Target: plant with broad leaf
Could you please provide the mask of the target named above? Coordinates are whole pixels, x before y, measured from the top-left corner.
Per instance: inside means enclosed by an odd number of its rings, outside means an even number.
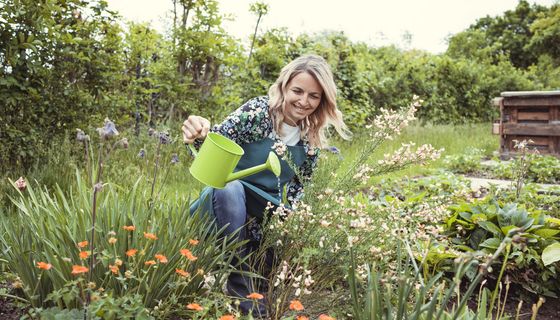
[[[548,216],[539,211],[528,211],[516,203],[500,204],[491,197],[471,203],[462,203],[449,207],[451,213],[444,223],[452,243],[455,248],[462,251],[474,251],[479,250],[486,253],[494,253],[508,233],[514,229],[520,230],[512,239],[511,252],[499,258],[508,266],[508,274],[512,281],[519,284],[529,291],[550,295],[560,294],[560,287],[551,284],[550,279],[557,279],[557,273],[559,269],[560,252],[552,249],[559,246],[557,235],[560,234],[560,227],[559,220]]]

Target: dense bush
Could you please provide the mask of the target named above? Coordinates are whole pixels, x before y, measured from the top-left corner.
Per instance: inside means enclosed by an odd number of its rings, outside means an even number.
[[[301,54],[316,53],[326,58],[332,65],[340,95],[338,102],[353,130],[360,128],[383,109],[395,109],[404,106],[414,93],[424,99],[424,107],[417,115],[425,122],[456,123],[492,120],[498,113],[489,102],[502,91],[558,88],[559,70],[557,52],[549,44],[554,43],[554,30],[559,11],[557,7],[528,6],[523,0],[515,11],[508,12],[502,17],[481,19],[469,29],[450,38],[449,51],[445,54],[437,55],[415,50],[404,51],[393,46],[376,48],[351,41],[341,32],[325,32],[294,37],[284,29],[273,29],[257,35],[252,56],[248,59],[241,42],[232,38],[221,27],[222,20],[216,0],[177,2],[169,29],[163,35],[143,24],[129,24],[124,31],[118,24],[120,18],[108,9],[105,0],[67,1],[49,0],[40,5],[30,1],[8,0],[0,15],[0,97],[2,108],[0,115],[0,170],[21,166],[29,169],[33,161],[42,157],[46,146],[55,138],[70,133],[90,120],[99,120],[109,116],[118,123],[154,125],[158,123],[179,120],[192,113],[202,114],[215,122],[249,98],[264,94],[284,64]],[[517,24],[527,33],[498,41],[494,39],[500,30],[514,30]],[[528,48],[518,49],[522,38],[535,53],[523,58]]]

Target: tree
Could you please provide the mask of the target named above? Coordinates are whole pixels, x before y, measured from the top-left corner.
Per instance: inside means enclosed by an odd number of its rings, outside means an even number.
[[[487,16],[478,20],[465,31],[457,36],[461,38],[454,41],[452,36],[450,41],[453,45],[453,54],[456,55],[465,47],[465,52],[473,53],[472,48],[491,48],[491,54],[494,60],[498,61],[502,55],[506,55],[514,66],[520,68],[526,68],[538,61],[538,55],[534,52],[528,49],[526,45],[530,42],[533,35],[531,28],[532,23],[540,17],[543,13],[547,11],[546,7],[534,4],[531,6],[526,0],[520,0],[515,10],[507,10],[502,16],[493,17]],[[474,46],[470,41],[476,41]]]
[[[127,111],[129,105],[126,98],[120,95],[122,89],[121,82],[123,65],[121,29],[116,22],[117,15],[107,9],[107,4],[104,0],[94,1],[68,0],[64,1],[48,0],[39,2],[28,0],[4,0],[0,12],[0,124],[0,166],[28,166],[40,156],[52,139],[91,120],[92,115],[102,117],[110,115],[115,117]]]
[[[250,5],[250,11],[258,16],[257,21],[253,35],[249,54],[247,61],[250,61],[252,54],[255,41],[259,25],[262,17],[268,13],[269,8],[267,4],[261,2],[257,2]]]
[[[527,47],[527,49],[538,55],[547,55],[554,61],[556,66],[560,66],[560,5],[554,5],[547,13],[542,13],[539,17],[530,27],[533,36]]]

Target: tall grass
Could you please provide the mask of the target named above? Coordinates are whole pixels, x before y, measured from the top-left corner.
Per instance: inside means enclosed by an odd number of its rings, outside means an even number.
[[[491,134],[491,123],[480,123],[478,124],[452,125],[433,125],[429,124],[425,125],[416,124],[406,128],[402,134],[393,140],[388,140],[377,149],[371,159],[375,161],[382,158],[385,153],[389,153],[397,149],[404,143],[413,142],[417,145],[424,144],[431,144],[435,149],[445,148],[441,158],[426,165],[418,166],[411,166],[403,170],[382,175],[375,178],[373,182],[389,178],[397,178],[405,176],[413,176],[430,174],[432,170],[442,167],[443,163],[443,158],[448,155],[462,154],[467,148],[472,147],[484,150],[485,156],[491,156],[494,151],[498,151],[499,147],[499,137]],[[344,169],[346,165],[357,155],[367,142],[367,131],[355,133],[354,139],[351,143],[335,140],[331,142],[341,150],[344,163],[341,168]]]

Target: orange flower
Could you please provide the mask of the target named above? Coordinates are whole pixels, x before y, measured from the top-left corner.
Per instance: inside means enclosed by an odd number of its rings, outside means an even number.
[[[87,259],[90,254],[89,255],[89,251],[80,251],[79,255],[80,259]]]
[[[168,263],[168,259],[164,255],[160,254],[155,254],[155,258],[161,263]]]
[[[112,237],[108,239],[108,242],[111,244],[115,244],[117,242],[117,238],[113,237]]]
[[[321,314],[318,319],[321,320],[336,320],[336,319],[327,315],[323,314]]]
[[[72,272],[70,272],[74,275],[82,274],[83,273],[87,273],[89,270],[90,269],[84,266],[78,265],[73,265],[72,268]]]
[[[306,316],[300,315],[296,317],[296,320],[308,320],[310,319]]]
[[[50,270],[52,267],[53,266],[49,263],[41,262],[37,262],[37,268],[44,270]]]
[[[182,269],[176,268],[176,273],[183,277],[187,277],[191,274],[190,273]]]
[[[122,228],[127,231],[133,231],[137,228],[136,227],[132,225],[130,226],[123,226]]]
[[[199,242],[199,240],[194,239],[190,239],[189,241],[189,245],[190,244],[194,246],[196,246]]]
[[[78,245],[78,247],[83,248],[87,246],[88,245],[88,241],[87,240],[85,241],[80,242],[76,245]]]
[[[150,240],[156,240],[158,239],[156,235],[152,233],[148,233],[144,232],[144,237]]]
[[[138,251],[137,249],[131,249],[127,250],[125,254],[129,257],[131,257],[135,256]]]
[[[118,266],[114,265],[109,265],[109,268],[113,274],[118,274],[119,268]]]
[[[187,249],[181,249],[180,252],[181,255],[185,256],[188,260],[193,261],[197,260],[197,257],[193,255],[191,251]]]
[[[202,311],[203,309],[203,307],[196,303],[191,303],[187,305],[187,309],[198,311]]]
[[[257,300],[263,299],[265,297],[262,294],[255,292],[252,293],[246,296],[247,298]]]
[[[220,317],[219,320],[234,320],[236,319],[235,316],[231,315],[224,315]]]
[[[289,309],[292,310],[296,311],[300,311],[304,310],[304,306],[302,304],[299,300],[293,300],[290,302]]]
[[[145,264],[145,265],[149,265],[148,266],[156,264],[156,261],[154,260],[148,260],[150,261],[146,261]]]

